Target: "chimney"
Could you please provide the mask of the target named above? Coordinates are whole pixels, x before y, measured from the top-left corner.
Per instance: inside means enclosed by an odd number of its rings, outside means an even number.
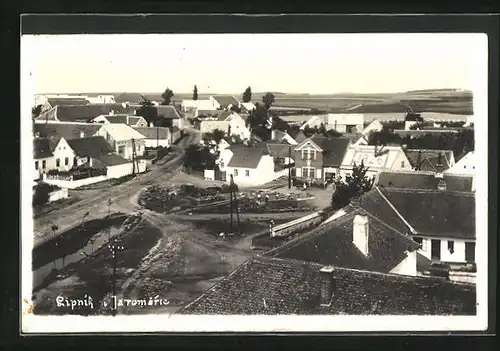
[[[355,196],[350,199],[350,203],[353,208],[359,208],[360,206],[360,198],[359,196]]]
[[[447,189],[446,183],[444,179],[440,179],[438,182],[437,187],[438,190],[442,191],[446,191]]]
[[[333,277],[333,272],[334,268],[331,266],[326,266],[328,267],[323,267],[320,271],[321,286],[320,291],[320,300],[321,306],[330,306],[333,299],[333,290],[334,286]]]
[[[368,255],[368,251],[369,229],[369,222],[367,216],[355,215],[353,222],[353,242],[358,249],[366,256]]]
[[[85,138],[85,132],[84,131],[80,131],[80,138]]]
[[[272,128],[271,135],[271,140],[275,140],[276,136],[276,131],[273,129]]]

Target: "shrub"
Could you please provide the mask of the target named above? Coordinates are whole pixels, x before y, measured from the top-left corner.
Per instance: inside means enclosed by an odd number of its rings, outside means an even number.
[[[238,185],[233,183],[231,188],[229,184],[223,184],[220,189],[221,193],[229,193],[231,190],[232,187],[233,192],[238,192],[239,190]]]
[[[60,189],[56,186],[45,183],[41,183],[37,184],[34,188],[33,197],[33,205],[36,206],[41,206],[49,202],[49,193],[55,190]]]

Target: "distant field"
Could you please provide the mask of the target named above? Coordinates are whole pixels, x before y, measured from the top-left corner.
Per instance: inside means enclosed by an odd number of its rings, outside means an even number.
[[[404,104],[410,105],[417,112],[430,112],[447,113],[463,115],[473,115],[472,96],[471,91],[457,91],[449,89],[437,89],[435,90],[423,90],[390,94],[363,94],[353,93],[331,94],[295,94],[273,93],[275,97],[274,107],[283,107],[326,110],[328,112],[341,112],[347,109],[353,113],[382,113],[405,112],[409,109]],[[178,93],[174,93],[173,101],[179,102],[183,100],[192,98],[192,93]],[[161,93],[142,93],[146,98],[156,101],[162,101]],[[252,95],[254,102],[259,102],[265,93],[257,92]],[[207,99],[211,94],[200,93],[198,99]],[[237,99],[241,99],[241,94],[233,94]],[[100,93],[87,93],[91,95]],[[117,95],[121,93],[111,93]]]

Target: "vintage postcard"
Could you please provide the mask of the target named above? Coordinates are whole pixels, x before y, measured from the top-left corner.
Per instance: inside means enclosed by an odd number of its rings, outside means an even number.
[[[255,331],[260,332],[307,331],[470,331],[487,329],[487,186],[487,121],[487,36],[483,34],[237,34],[23,35],[21,40],[22,136],[22,333]]]

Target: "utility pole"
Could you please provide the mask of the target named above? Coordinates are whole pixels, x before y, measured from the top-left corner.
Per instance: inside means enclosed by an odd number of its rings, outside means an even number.
[[[108,245],[108,249],[109,249],[112,255],[113,266],[112,277],[112,293],[111,297],[112,315],[116,316],[117,311],[116,288],[116,280],[117,252],[119,251],[123,251],[124,247],[120,245],[118,245],[118,243],[116,239],[112,239]]]
[[[230,213],[231,220],[230,229],[232,232],[233,226],[233,208],[235,212],[237,220],[237,232],[240,236],[241,235],[240,222],[237,197],[236,192],[234,189],[235,185],[234,181],[232,173],[230,176],[230,205],[231,215]]]
[[[230,178],[230,183],[229,187],[230,195],[230,232],[232,232],[233,226],[233,204],[232,187],[233,176],[231,173]]]
[[[110,219],[110,209],[112,202],[110,197],[108,200],[108,219]],[[108,241],[110,240],[111,236],[111,227],[108,227]]]
[[[288,188],[291,189],[291,145],[289,145],[289,151],[288,168]]]
[[[157,135],[157,149],[159,146],[159,124],[157,121],[157,129],[156,127]]]

